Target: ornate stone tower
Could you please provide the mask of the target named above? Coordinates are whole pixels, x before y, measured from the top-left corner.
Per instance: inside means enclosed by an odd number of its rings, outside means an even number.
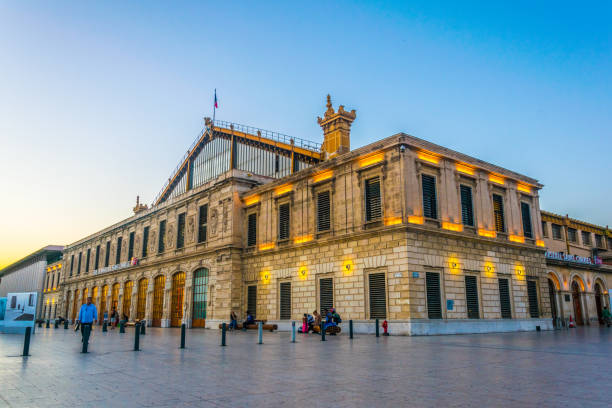
[[[327,109],[324,115],[324,118],[318,117],[318,124],[322,127],[324,135],[324,141],[322,147],[322,151],[327,159],[350,151],[350,131],[351,125],[356,117],[356,111],[352,110],[348,112],[344,110],[344,106],[340,105],[336,113],[333,109],[329,93],[327,96]]]

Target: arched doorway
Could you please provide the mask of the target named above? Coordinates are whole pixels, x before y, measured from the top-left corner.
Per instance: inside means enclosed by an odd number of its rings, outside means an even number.
[[[74,292],[73,302],[71,319],[73,322],[77,319],[76,318],[78,312],[77,308],[79,307],[78,303],[79,297],[79,291],[77,288]]]
[[[145,319],[146,313],[146,302],[148,286],[148,278],[142,278],[138,284],[138,293],[137,304],[136,319],[141,320]]]
[[[193,304],[192,327],[205,327],[205,323],[207,308],[209,272],[205,267],[194,271],[193,286]]]
[[[96,306],[99,320],[101,320],[102,317],[100,304],[98,302],[98,296],[99,288],[97,287],[93,287],[92,290],[92,303]],[[86,301],[85,291],[84,293],[84,300]]]
[[[178,272],[173,275],[172,280],[172,288],[171,311],[171,327],[180,327],[182,323],[183,313],[184,294],[185,286],[185,272]]]
[[[162,274],[154,279],[153,304],[152,322],[152,326],[157,327],[161,327],[161,321],[163,314],[163,303],[165,280],[165,278]]]
[[[100,302],[99,321],[101,325],[105,319],[105,318],[104,314],[107,313],[107,303],[108,289],[108,285],[104,285],[102,289],[102,293]]]
[[[111,313],[113,310],[117,311],[118,309],[118,303],[120,286],[119,283],[115,283],[112,287],[111,296],[111,309],[110,307]]]
[[[66,319],[68,319],[69,313],[70,304],[71,300],[71,291],[67,291],[66,295],[65,304],[65,312],[63,317]]]
[[[582,325],[584,324],[583,320],[581,303],[580,294],[580,288],[578,282],[574,281],[572,283],[572,295],[574,312],[575,316],[575,320],[577,325]]]
[[[602,313],[603,313],[602,291],[601,287],[599,283],[595,283],[595,297],[596,309],[599,323],[601,324],[605,323],[603,321]]]
[[[555,325],[556,327],[556,323],[558,315],[556,301],[557,297],[557,293],[555,285],[555,284],[549,277],[548,281],[549,295],[551,306],[551,312],[553,321],[553,325]]]
[[[82,299],[82,303],[80,304],[85,304],[87,302],[88,294],[88,288],[84,288],[83,290]]]
[[[128,318],[128,320],[130,316],[131,300],[133,288],[133,281],[127,281],[124,285],[124,289],[122,309],[122,314]]]

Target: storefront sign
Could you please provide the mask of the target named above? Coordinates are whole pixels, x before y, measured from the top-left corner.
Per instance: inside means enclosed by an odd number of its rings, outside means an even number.
[[[598,257],[593,258],[589,257],[584,257],[576,255],[566,254],[562,252],[555,252],[547,251],[544,256],[548,259],[552,259],[562,261],[572,262],[576,263],[594,265],[602,265],[602,259]]]

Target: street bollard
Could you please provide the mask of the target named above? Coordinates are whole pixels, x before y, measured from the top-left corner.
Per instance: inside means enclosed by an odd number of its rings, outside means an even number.
[[[147,334],[146,333],[145,331],[146,325],[146,321],[144,320],[140,322],[140,326],[141,326],[140,330],[140,334],[143,335]]]
[[[119,333],[125,333],[125,324],[123,323],[121,323],[119,324],[120,328]]]
[[[54,324],[54,328],[57,329],[59,328],[59,321],[56,319],[55,318]]]
[[[105,320],[103,323],[102,332],[107,332],[108,330],[107,326],[107,322]]]
[[[293,343],[297,342],[295,341],[296,335],[295,323],[293,320],[292,323],[292,338],[291,342]]]
[[[29,354],[30,340],[32,328],[30,327],[26,327],[25,334],[24,344],[23,351],[23,356],[28,356]]]
[[[222,323],[222,337],[221,346],[226,346],[226,323]]]
[[[353,339],[353,320],[349,320],[349,338],[352,339]]]
[[[67,319],[65,320],[64,321],[64,329],[67,330],[69,325],[69,323]]]
[[[88,351],[88,343],[90,336],[92,328],[92,325],[88,324],[82,326],[83,337],[82,341],[83,341],[82,349],[82,353],[87,353]]]
[[[258,323],[258,344],[263,344],[263,325],[261,321],[259,322]]]
[[[139,351],[139,345],[140,327],[140,323],[136,323],[135,326],[135,334],[134,347],[134,351]]]
[[[38,327],[41,328],[42,328],[42,320],[39,320],[38,323]]]
[[[379,329],[379,319],[377,318],[375,322],[376,326],[375,333],[376,331],[376,337],[379,337],[380,336]]]
[[[326,341],[326,335],[325,324],[323,323],[322,322],[320,328],[321,332],[321,341]]]
[[[50,328],[50,322],[48,318],[46,321],[46,326],[44,327],[49,328]]]
[[[186,329],[186,325],[183,323],[181,326],[181,337],[180,348],[183,349],[185,348],[185,339]]]

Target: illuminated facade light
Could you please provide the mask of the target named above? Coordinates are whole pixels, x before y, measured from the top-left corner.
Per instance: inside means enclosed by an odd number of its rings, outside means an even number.
[[[414,216],[414,215],[408,217],[408,221],[409,223],[418,224],[423,224],[424,222],[424,217],[422,216]]]
[[[455,223],[447,222],[442,222],[442,228],[447,230],[456,231],[458,232],[463,231],[463,226],[464,225]]]
[[[402,222],[402,217],[389,217],[384,219],[384,224],[388,226],[392,225],[401,224]]]
[[[307,235],[305,235],[298,237],[297,236],[294,240],[294,243],[297,244],[308,242],[313,240],[313,235],[311,234]]]
[[[537,246],[541,247],[545,247],[545,242],[542,240],[537,240],[536,243]]]
[[[492,230],[489,230],[483,229],[482,228],[478,230],[478,234],[481,236],[485,237],[494,238],[496,237],[496,231]]]
[[[328,170],[314,175],[312,179],[313,183],[317,183],[326,180],[331,179],[333,175],[333,171],[332,170]]]
[[[505,179],[501,176],[493,174],[490,174],[489,176],[489,180],[492,182],[502,185],[505,185]]]
[[[260,244],[258,249],[262,251],[272,249],[276,246],[275,245],[272,241],[271,243]]]
[[[518,184],[517,186],[517,190],[526,193],[531,193],[531,188],[529,186],[522,184]]]
[[[343,274],[344,276],[348,276],[352,275],[354,269],[354,265],[352,260],[351,259],[347,259],[343,261],[342,268]]]
[[[298,269],[298,276],[300,280],[307,280],[308,275],[308,271],[306,267],[304,266]]]
[[[287,193],[291,191],[292,191],[292,184],[285,184],[275,189],[275,195],[279,196]]]
[[[260,202],[260,196],[258,195],[253,195],[245,198],[244,197],[244,202],[246,206],[249,206]]]
[[[466,165],[458,163],[456,165],[456,170],[459,172],[470,175],[474,175],[475,173],[475,169]]]
[[[525,240],[524,236],[514,235],[510,235],[509,238],[510,241],[520,243],[524,243],[525,241]]]
[[[373,164],[378,163],[384,160],[384,152],[378,152],[359,159],[358,163],[360,167],[365,167]]]
[[[435,164],[439,164],[440,159],[439,157],[429,153],[422,151],[421,151],[417,153],[417,157],[422,160],[425,161]]]
[[[262,283],[266,284],[270,283],[271,278],[271,274],[269,270],[265,270],[261,272],[261,279]]]

